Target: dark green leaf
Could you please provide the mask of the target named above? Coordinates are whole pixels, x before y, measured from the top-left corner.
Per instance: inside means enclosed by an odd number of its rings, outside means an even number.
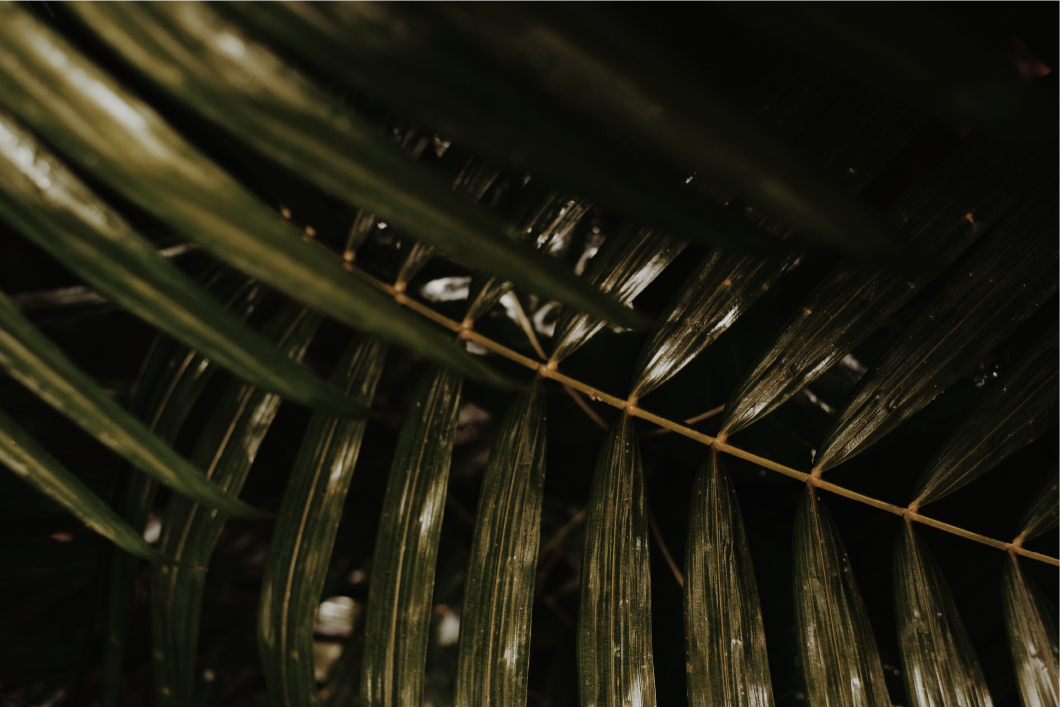
[[[733,487],[719,459],[717,450],[712,447],[698,473],[693,487],[685,565],[685,589],[684,604],[687,665],[687,695],[691,707],[769,707],[774,703],[757,587],[739,505]]]
[[[919,507],[943,497],[971,482],[1023,447],[1057,422],[1057,401],[1060,396],[1057,366],[1058,326],[1054,321],[1000,378],[992,383],[992,387],[948,437],[918,482],[911,507]]]
[[[347,272],[338,260],[319,247],[303,241],[299,232],[283,221],[172,130],[152,109],[128,92],[69,45],[17,6],[0,7],[0,101],[68,158],[230,265],[361,330],[372,332],[470,376],[499,385],[511,383],[476,358],[466,354],[428,324],[367,283]]]
[[[458,705],[525,705],[532,608],[540,535],[540,523],[546,447],[545,391],[541,380],[512,404],[503,420],[484,475],[461,610],[459,650],[454,703]]]
[[[194,667],[207,566],[225,521],[224,517],[188,500],[175,497],[169,503],[164,514],[159,549],[191,567],[152,566],[151,612],[155,692],[157,705],[182,707],[193,703]],[[281,402],[279,396],[256,389],[253,385],[236,380],[230,383],[214,409],[194,449],[193,459],[207,469],[208,477],[233,498],[238,495]],[[266,326],[266,333],[295,360],[300,359],[322,319],[321,314],[290,302]]]
[[[170,262],[158,255],[151,243],[131,229],[117,213],[98,198],[41,144],[5,114],[0,115],[0,216],[91,284],[95,289],[153,325],[197,349],[244,378],[287,399],[340,414],[361,417],[369,415],[369,408],[355,405],[304,368],[289,359],[197,287]]]
[[[948,118],[1005,131],[1006,136],[1019,138],[1029,130],[1036,139],[1056,140],[1056,101],[1018,84],[1014,70],[971,40],[968,36],[924,6],[911,4],[892,7],[861,3],[830,7],[810,3],[768,8],[745,3],[727,3],[727,9],[757,29],[767,31],[795,47],[835,65],[836,69],[872,78],[931,107]]]
[[[971,256],[949,275],[939,292],[882,358],[862,379],[844,408],[837,414],[815,458],[815,469],[824,470],[834,467],[873,444],[927,404],[974,365],[1057,290],[1058,231],[1055,200],[1058,187],[1055,177],[1011,212],[975,248]]]
[[[1039,589],[1023,569],[1016,555],[1009,553],[1005,566],[1002,588],[1002,594],[1005,623],[1017,684],[1024,707],[1033,707],[1058,704],[1060,697],[1060,650],[1058,646],[1058,626],[1056,610],[1050,601]]]
[[[906,691],[914,707],[933,707],[937,705],[958,705],[970,707],[991,707],[992,702],[983,672],[956,608],[943,574],[927,548],[917,536],[911,522],[906,521],[903,525],[895,550],[894,569],[895,608]]]
[[[0,461],[24,480],[58,503],[93,530],[127,551],[145,559],[167,561],[164,556],[151,548],[137,532],[83,482],[75,476],[27,434],[5,413],[0,410]]]
[[[910,246],[920,249],[918,261],[900,269],[845,262],[837,266],[800,305],[730,399],[720,430],[728,436],[760,419],[808,385],[851,352],[1009,210],[1012,205],[1044,180],[1054,166],[1047,160],[1004,151],[974,135],[958,150],[907,190],[890,214],[893,221],[901,226]]]
[[[629,305],[686,247],[687,241],[652,228],[635,228],[627,224],[614,236],[607,240],[590,262],[584,277],[590,283],[604,292],[612,295],[624,305]],[[558,363],[571,354],[603,328],[607,323],[588,315],[565,308],[556,325],[551,362]]]
[[[345,109],[208,5],[187,3],[170,5],[91,6],[73,8],[101,37],[143,73],[178,100],[225,128],[230,134],[291,169],[329,193],[367,209],[468,265],[509,277],[531,291],[628,326],[637,326],[637,319],[544,257],[510,238],[500,220],[451,191],[437,176],[415,165],[369,123]]]
[[[452,4],[441,10],[456,28],[475,40],[490,58],[525,75],[560,100],[592,114],[608,124],[614,124],[661,152],[682,168],[699,172],[790,223],[795,229],[857,254],[877,254],[893,247],[889,231],[868,208],[798,160],[782,142],[760,129],[719,91],[688,74],[676,59],[668,58],[665,50],[645,44],[640,34],[616,22],[613,15],[588,6],[501,6]]]
[[[796,513],[793,543],[794,565],[794,597],[799,653],[810,707],[823,707],[827,705],[864,705],[868,707],[887,707],[891,704],[885,684],[881,663],[870,623],[847,554],[829,513],[817,497],[815,489],[808,485]]]
[[[519,237],[532,242],[537,250],[556,255],[564,251],[569,244],[573,229],[592,206],[591,202],[556,190],[551,190],[539,201],[535,201],[524,216],[518,221],[517,232]],[[465,320],[473,322],[494,306],[514,286],[511,282],[492,275],[480,275],[473,277],[468,298],[469,304]]]
[[[585,546],[582,564],[581,605],[578,619],[577,642],[581,704],[586,707],[622,707],[626,705],[655,705],[656,699],[652,643],[651,600],[648,524],[645,510],[643,476],[640,454],[631,416],[623,413],[609,433],[600,452],[594,472],[587,512]]]
[[[371,574],[361,686],[362,705],[366,706],[421,704],[435,568],[453,444],[458,418],[462,379],[450,371],[430,371],[421,380],[403,422],[383,504]]]
[[[344,420],[316,412],[311,420],[285,491],[270,547],[262,587],[258,628],[258,641],[271,701],[274,705],[311,707],[317,704],[314,674],[313,636],[315,613],[319,604],[329,560],[366,426],[366,422]],[[373,338],[362,338],[350,344],[332,376],[332,382],[362,404],[370,405],[386,358],[387,346]]]
[[[1020,522],[1018,538],[1021,542],[1035,537],[1057,526],[1060,521],[1058,517],[1058,506],[1060,506],[1060,496],[1058,496],[1058,486],[1060,486],[1060,473],[1055,472],[1043,481],[1032,497],[1032,502]]]
[[[9,374],[110,449],[124,457],[137,468],[166,485],[213,508],[233,516],[255,517],[262,514],[241,501],[227,496],[206,478],[201,471],[175,452],[116,403],[95,383],[72,364],[53,343],[37,331],[34,326],[15,310],[7,298],[0,294],[0,364]]]
[[[557,106],[554,97],[526,83],[512,81],[513,74],[497,71],[504,62],[476,32],[463,33],[425,6],[362,3],[318,5],[299,3],[250,4],[236,3],[228,7],[309,62],[362,89],[374,97],[488,157],[531,172],[637,219],[694,239],[746,249],[769,242],[728,211],[690,194],[669,171],[659,170],[604,137],[593,127],[583,126],[584,120]]]

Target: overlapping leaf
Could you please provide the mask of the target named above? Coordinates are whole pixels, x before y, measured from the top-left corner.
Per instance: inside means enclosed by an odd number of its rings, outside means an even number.
[[[1036,707],[1040,705],[1056,705],[1060,699],[1060,650],[1058,646],[1058,624],[1056,610],[1049,600],[1033,582],[1021,566],[1020,561],[1015,554],[1010,553],[1006,561],[1002,586],[1002,597],[1005,623],[1017,684],[1024,707]]]
[[[711,448],[697,475],[693,488],[685,563],[685,593],[684,598],[688,699],[691,707],[770,707],[774,703],[758,592],[736,493],[721,463],[716,449]]]
[[[1058,327],[1054,321],[1036,339],[1013,365],[1010,370],[1004,371],[989,391],[950,434],[918,482],[911,506],[918,507],[943,497],[971,482],[1020,449],[1057,422],[1057,402],[1060,392],[1056,363],[1058,348]]]
[[[151,548],[135,530],[85,484],[44,449],[4,412],[0,410],[0,462],[24,480],[55,501],[94,531],[110,540],[123,549],[145,559],[165,561],[164,556]]]
[[[626,225],[612,238],[608,239],[590,262],[584,278],[602,291],[614,295],[618,301],[627,305],[659,275],[687,245],[686,240],[652,228]],[[558,363],[571,354],[602,329],[606,323],[589,315],[565,309],[556,324],[551,362]]]
[[[841,539],[828,511],[819,500],[813,487],[808,486],[796,513],[793,535],[794,573],[794,599],[799,653],[809,707],[833,705],[885,707],[891,704],[884,681],[882,666],[867,613]]]
[[[643,469],[631,416],[623,414],[610,431],[601,450],[594,470],[586,521],[586,540],[582,564],[581,601],[577,630],[580,702],[585,707],[620,707],[626,705],[654,705],[656,700],[651,625],[651,599],[648,527],[644,498]]]
[[[451,371],[429,371],[418,385],[401,430],[385,494],[370,579],[369,600],[365,628],[367,639],[362,665],[361,700],[365,707],[421,704],[436,561],[453,443],[457,426],[462,379]]]
[[[246,504],[227,496],[206,478],[201,471],[175,452],[123,409],[94,382],[74,366],[59,349],[18,312],[7,298],[0,294],[0,367],[85,431],[145,473],[179,492],[230,515],[239,516],[261,515]]]
[[[454,703],[459,706],[492,705],[525,705],[534,583],[539,549],[541,505],[545,468],[546,432],[543,382],[537,381],[532,389],[515,401],[506,413],[483,479],[461,611],[460,641]]]
[[[950,273],[938,293],[881,359],[862,379],[844,408],[838,413],[817,454],[814,468],[822,470],[834,467],[883,437],[947,388],[992,349],[1057,290],[1058,231],[1055,200],[1058,186],[1055,177],[1006,216],[963,262],[959,270]]]
[[[180,498],[173,498],[165,510],[159,549],[190,567],[153,565],[151,611],[155,696],[157,704],[181,706],[193,703],[194,666],[207,566],[225,521],[224,517],[197,504]],[[207,469],[208,476],[230,497],[238,496],[261,444],[280,406],[281,398],[242,381],[233,381],[222,395],[196,444],[192,457]],[[296,359],[300,359],[322,319],[322,315],[290,302],[271,319],[265,330],[280,348]]]
[[[272,541],[263,580],[257,640],[273,705],[310,707],[317,704],[314,673],[313,632],[315,613],[318,606],[344,503],[360,449],[366,422],[340,419],[318,412],[311,420],[285,491]],[[332,382],[364,405],[370,405],[386,356],[387,346],[371,337],[351,342],[332,376]]]
[[[894,570],[895,607],[906,692],[915,707],[933,707],[937,705],[958,705],[970,707],[989,707],[993,704],[983,672],[956,608],[942,572],[908,520],[903,526],[895,549]]]
[[[281,353],[198,288],[171,263],[157,254],[153,246],[77,179],[53,154],[10,118],[0,112],[0,215],[114,302],[212,358],[216,362],[252,382],[293,401],[347,415],[364,416],[368,410],[352,405],[339,392]]]
[[[381,101],[490,158],[527,170],[639,220],[696,239],[746,249],[768,241],[732,214],[689,193],[670,172],[656,168],[601,136],[599,129],[558,106],[554,96],[516,78],[501,55],[478,32],[462,32],[438,15],[435,8],[363,3],[316,5],[300,3],[276,3],[268,5],[236,4],[228,6],[276,41],[312,64],[360,88]]]
[[[1009,208],[1049,175],[1054,166],[1047,160],[1003,149],[974,134],[952,155],[908,189],[891,212],[891,218],[901,225],[910,247],[919,250],[918,260],[903,267],[841,263],[805,298],[752,369],[752,373],[733,391],[720,429],[728,436],[761,418],[807,386],[853,350],[1007,212]]]
[[[229,133],[298,173],[331,194],[368,209],[471,266],[509,277],[529,290],[626,325],[635,325],[635,318],[539,254],[509,238],[500,220],[448,189],[434,174],[415,166],[367,122],[343,108],[234,24],[205,4],[186,3],[170,5],[87,6],[74,11],[124,57],[175,98],[225,128]]]
[[[369,331],[479,379],[502,385],[509,383],[480,361],[461,351],[441,334],[370,285],[349,274],[335,257],[300,238],[300,233],[279,218],[178,135],[155,112],[18,6],[6,5],[0,9],[0,101],[71,161],[93,174],[122,195],[234,267],[361,330]]]
[[[1036,491],[1032,498],[1032,502],[1020,522],[1018,538],[1021,542],[1035,537],[1057,526],[1060,521],[1058,514],[1060,507],[1060,496],[1057,491],[1060,486],[1060,473],[1055,472],[1046,478]]]

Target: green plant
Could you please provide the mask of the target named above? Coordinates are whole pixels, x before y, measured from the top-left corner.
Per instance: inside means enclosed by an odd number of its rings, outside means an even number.
[[[227,703],[278,704],[524,703],[643,704],[687,698],[690,703],[933,704],[1056,703],[1056,614],[1033,582],[1055,589],[1056,526],[1057,249],[1056,99],[1047,86],[1022,86],[934,15],[861,8],[728,9],[747,24],[851,64],[899,93],[885,96],[710,15],[749,48],[705,53],[723,91],[652,46],[619,12],[596,8],[481,5],[85,5],[0,8],[0,218],[94,289],[161,332],[145,353],[151,333],[119,317],[124,343],[145,361],[132,388],[107,394],[25,316],[32,299],[0,300],[0,362],[30,396],[5,380],[0,450],[4,464],[118,547],[93,569],[100,599],[34,618],[84,586],[86,535],[56,524],[56,506],[34,508],[11,490],[9,605],[0,676],[13,699],[36,698],[29,675],[69,661],[82,667],[71,701],[136,702],[151,683],[155,704]],[[34,394],[128,463],[119,473],[95,443],[90,474],[47,431],[82,439],[40,409]],[[101,320],[65,305],[51,334]],[[149,610],[134,611],[145,574],[135,557],[149,560]],[[902,100],[975,130],[954,129]],[[150,659],[134,658],[137,641],[151,641]],[[32,598],[42,583],[60,598]]]

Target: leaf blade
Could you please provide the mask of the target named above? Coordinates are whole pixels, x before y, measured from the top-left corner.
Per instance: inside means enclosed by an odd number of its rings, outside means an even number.
[[[1057,617],[1055,608],[1024,571],[1016,555],[1009,553],[1005,564],[1002,586],[1003,607],[1006,630],[1018,687],[1023,706],[1056,704],[1060,696],[1060,649],[1058,645]]]
[[[587,707],[617,707],[627,704],[655,705],[654,665],[651,638],[651,609],[648,531],[640,455],[630,415],[623,414],[612,428],[604,442],[595,467],[587,511],[585,548],[583,558],[581,601],[577,629],[577,643],[581,704]]]
[[[1060,473],[1055,472],[1044,480],[1032,497],[1032,501],[1020,522],[1018,538],[1019,542],[1031,539],[1057,526],[1060,521],[1060,498],[1057,493],[1060,482]]]

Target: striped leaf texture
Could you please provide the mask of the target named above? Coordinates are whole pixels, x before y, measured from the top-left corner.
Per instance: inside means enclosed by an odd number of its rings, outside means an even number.
[[[1057,423],[1057,402],[1060,392],[1058,371],[1051,364],[1057,360],[1060,333],[1055,322],[1041,333],[1009,370],[1005,371],[988,393],[978,402],[965,419],[947,438],[918,482],[911,506],[918,507],[947,495],[980,477],[1007,457],[1021,449]]]
[[[1020,522],[1018,538],[1020,542],[1036,537],[1060,524],[1058,513],[1060,509],[1060,496],[1057,491],[1060,486],[1060,472],[1054,471],[1052,475],[1044,480],[1033,495],[1031,503]]]
[[[511,405],[502,421],[499,436],[491,452],[482,485],[461,610],[459,648],[454,704],[461,706],[526,704],[529,645],[535,578],[540,540],[540,522],[546,446],[545,394],[542,381],[535,381],[534,386]]]
[[[317,705],[313,658],[313,633],[314,621],[343,507],[367,423],[316,413],[310,422],[285,492],[270,547],[262,588],[258,629],[259,648],[273,704],[288,706]],[[332,382],[361,404],[369,407],[385,361],[388,346],[374,338],[357,338],[350,344],[332,376]]]
[[[421,704],[435,568],[453,443],[457,425],[463,378],[447,370],[428,371],[420,381],[403,422],[384,498],[369,587],[369,601],[365,628],[366,642],[362,666],[361,702],[365,707]]]
[[[914,707],[930,707],[946,705],[966,705],[970,707],[990,707],[993,703],[980,665],[941,571],[931,554],[910,523],[906,521],[900,533],[895,551],[894,570],[895,607],[906,692]]]
[[[1056,609],[1048,598],[1036,586],[1017,557],[1010,553],[1006,561],[1002,583],[1002,597],[1005,625],[1020,697],[1024,707],[1033,707],[1058,704],[1060,697],[1060,649],[1058,645],[1058,625]]]
[[[194,702],[195,660],[207,567],[226,518],[193,502],[174,497],[166,507],[158,549],[184,563],[182,567],[155,564],[152,568],[151,612],[155,697],[158,705],[186,705]],[[193,458],[206,469],[208,477],[232,498],[238,496],[281,402],[279,396],[259,390],[251,384],[235,380],[228,385],[196,443]],[[299,361],[322,320],[321,315],[294,303],[288,303],[272,318],[266,328],[266,334],[293,358]]]
[[[1057,290],[1057,279],[1052,265],[1058,258],[1057,220],[1054,199],[1058,186],[1055,176],[1006,216],[974,250],[959,270],[950,274],[935,297],[861,381],[833,423],[815,457],[815,470],[828,470],[870,446],[932,400],[998,344]]]
[[[690,707],[771,707],[774,702],[757,586],[738,501],[733,487],[715,449],[711,448],[696,477],[692,491],[688,542],[686,546],[684,601],[688,697]]]
[[[595,466],[587,511],[585,548],[582,562],[581,601],[577,627],[577,642],[580,702],[585,707],[654,706],[656,700],[651,625],[651,595],[648,528],[645,506],[642,464],[631,416],[623,414],[607,435]]]
[[[794,598],[798,652],[804,678],[808,704],[812,707],[886,707],[891,705],[873,632],[844,546],[830,515],[812,487],[808,485],[796,512],[793,536],[794,574]]]

